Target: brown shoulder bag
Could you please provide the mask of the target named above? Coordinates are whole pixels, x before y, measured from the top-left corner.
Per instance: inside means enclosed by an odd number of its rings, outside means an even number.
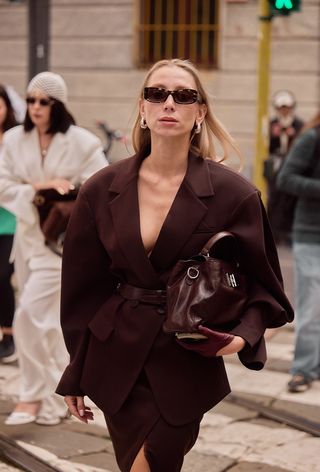
[[[247,287],[245,275],[241,273],[238,261],[238,248],[235,236],[229,232],[219,232],[209,240],[199,254],[187,260],[179,260],[173,269],[167,284],[167,316],[163,328],[166,333],[196,333],[200,324],[210,328],[225,331],[232,329],[238,322],[242,314],[247,298]]]
[[[63,248],[64,237],[68,222],[72,212],[79,189],[78,187],[65,194],[61,194],[53,188],[39,190],[37,191],[34,197],[33,202],[37,209],[39,214],[40,226],[45,238],[46,244],[52,251],[61,256]]]

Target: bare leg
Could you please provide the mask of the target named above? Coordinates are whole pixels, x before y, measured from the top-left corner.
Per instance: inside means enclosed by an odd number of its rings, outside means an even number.
[[[28,413],[36,416],[41,406],[41,401],[35,401],[33,402],[19,402],[14,409],[14,412],[21,412]]]
[[[130,472],[151,472],[150,469],[149,465],[145,457],[144,450],[144,446],[143,446],[138,453],[136,457],[130,470]]]

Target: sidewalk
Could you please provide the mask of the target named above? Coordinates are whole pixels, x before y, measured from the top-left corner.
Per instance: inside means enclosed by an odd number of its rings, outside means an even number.
[[[256,411],[223,401],[215,408],[206,414],[202,423],[199,438],[193,450],[187,456],[182,471],[188,472],[320,472],[319,449],[320,439],[303,432],[258,416]],[[93,405],[95,420],[94,424],[86,425],[72,419],[65,420],[59,425],[50,427],[31,424],[17,427],[5,426],[3,422],[6,416],[11,410],[18,391],[19,381],[19,373],[17,365],[0,365],[0,433],[7,434],[33,453],[65,472],[118,472],[111,445],[101,412]],[[290,377],[288,373],[293,353],[293,326],[289,325],[278,330],[267,332],[268,361],[265,369],[259,372],[249,371],[242,366],[235,355],[225,359],[228,373],[233,392],[247,398],[251,398],[263,404],[302,416],[320,424],[320,382],[314,382],[311,389],[303,393],[291,394],[286,392],[286,385]],[[290,253],[285,250],[280,252],[284,275],[289,292],[292,289],[292,281]],[[0,472],[16,472],[16,470],[0,464]]]
[[[319,439],[297,430],[259,417],[256,412],[224,401],[214,409],[205,415],[197,444],[186,459],[182,472],[223,472],[227,470],[231,472],[320,472],[319,453]],[[10,366],[0,365],[0,432],[8,435],[35,454],[59,468],[64,472],[114,472],[118,471],[101,412],[94,406],[95,420],[94,424],[86,425],[70,419],[57,426],[41,426],[34,424],[12,427],[6,426],[2,423],[13,406],[12,399],[17,395],[19,380],[18,366]],[[268,342],[269,359],[267,368],[260,372],[249,371],[240,365],[236,357],[232,357],[227,363],[227,369],[233,392],[292,413],[302,415],[320,424],[320,382],[315,382],[309,391],[299,394],[290,394],[286,392],[286,385],[290,374],[267,369],[288,365],[292,355],[292,343],[293,331],[287,328],[279,330]]]

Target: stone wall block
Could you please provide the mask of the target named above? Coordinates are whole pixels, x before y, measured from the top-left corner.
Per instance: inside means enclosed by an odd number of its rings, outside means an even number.
[[[306,121],[311,120],[315,115],[319,113],[319,101],[318,104],[315,100],[315,102],[309,105],[306,105],[301,102],[301,103],[298,107],[297,112],[302,119]]]
[[[316,97],[320,103],[320,95],[319,78],[315,75],[293,74],[286,75],[274,73],[271,78],[270,97],[278,90],[283,89],[287,89],[291,90],[294,94],[297,100],[298,108],[300,102],[305,102],[314,103]]]
[[[224,25],[223,34],[225,38],[235,37],[238,38],[256,37],[258,33],[259,24],[258,17],[258,10],[257,6],[253,6],[245,4],[230,4],[230,6],[227,10],[226,19],[226,24]]]
[[[289,16],[275,16],[272,21],[272,33],[273,37],[277,36],[286,37],[295,37],[299,36],[308,37],[317,37],[319,34],[319,7],[315,4],[306,5],[304,0],[300,12],[294,13]],[[254,37],[256,38],[260,28],[259,21],[259,11],[258,6],[252,6],[249,4],[231,4],[227,10],[226,19],[226,23],[223,32],[225,38],[238,37],[236,38]]]
[[[1,68],[8,67],[14,67],[18,69],[24,69],[27,65],[27,42],[24,40],[12,40],[14,39],[9,40],[1,40],[0,55],[0,60]]]
[[[107,101],[101,101],[97,102],[93,101],[87,102],[78,100],[74,102],[70,100],[69,107],[79,124],[88,128],[95,128],[95,124],[97,120],[105,121],[111,128],[123,130],[131,129],[138,110],[137,109],[133,100],[120,103],[111,103]]]
[[[89,7],[80,6],[76,8],[53,8],[51,18],[51,30],[53,38],[58,37],[111,37],[132,36],[132,8],[124,6],[119,6]]]
[[[217,72],[212,72],[202,73],[201,75],[204,82],[205,86],[213,100],[213,103],[218,100],[227,101],[242,101],[240,102],[256,100],[256,78],[254,74],[240,74],[226,73],[222,71]]]
[[[222,103],[216,103],[214,110],[216,116],[226,127],[232,134],[237,133],[244,133],[253,134],[255,131],[255,106],[247,103],[242,104]]]
[[[271,66],[273,71],[282,72],[293,72],[316,73],[320,71],[319,54],[320,53],[318,41],[299,40],[285,41],[275,39],[272,44],[271,61]]]
[[[132,67],[132,45],[130,40],[83,40],[71,39],[66,41],[58,40],[53,40],[51,47],[51,64],[53,68],[81,68],[85,69],[118,68],[125,68]]]
[[[257,66],[258,54],[258,45],[256,40],[235,40],[234,39],[226,41],[224,52],[225,53],[223,62],[225,71],[233,70],[236,73],[246,71],[256,71]]]
[[[18,8],[13,9],[11,8],[1,8],[1,14],[0,12],[1,22],[0,33],[0,37],[10,37],[17,38],[24,37],[28,34],[27,27],[27,20],[26,9]]]
[[[61,71],[68,85],[70,92],[70,94],[74,99],[86,97],[90,99],[104,98],[105,99],[116,100],[137,99],[144,78],[145,72],[136,70],[120,71],[107,70],[105,71],[82,71],[77,73],[66,71]]]
[[[56,6],[61,5],[71,6],[69,5],[78,6],[82,6],[83,5],[92,7],[97,6],[103,6],[110,5],[114,6],[121,5],[127,5],[131,6],[133,2],[132,0],[89,0],[91,1],[85,0],[51,0],[52,7]]]
[[[23,97],[25,96],[26,88],[26,86],[28,79],[27,75],[25,71],[5,71],[1,70],[0,73],[1,79],[1,83],[12,86],[15,90],[18,93]]]
[[[314,5],[306,6],[305,4],[305,0],[302,0],[302,11],[292,14],[288,17],[275,17],[272,22],[272,31],[273,37],[280,37],[293,38],[298,36],[306,38],[319,38],[319,31],[320,17],[319,6]]]

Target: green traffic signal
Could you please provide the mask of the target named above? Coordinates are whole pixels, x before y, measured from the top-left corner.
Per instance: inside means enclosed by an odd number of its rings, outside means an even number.
[[[290,0],[276,0],[275,3],[275,5],[276,9],[280,9],[285,8],[289,10],[291,10],[293,7],[292,1]]]
[[[292,12],[295,11],[300,11],[301,4],[301,0],[269,0],[273,14],[288,15]]]

